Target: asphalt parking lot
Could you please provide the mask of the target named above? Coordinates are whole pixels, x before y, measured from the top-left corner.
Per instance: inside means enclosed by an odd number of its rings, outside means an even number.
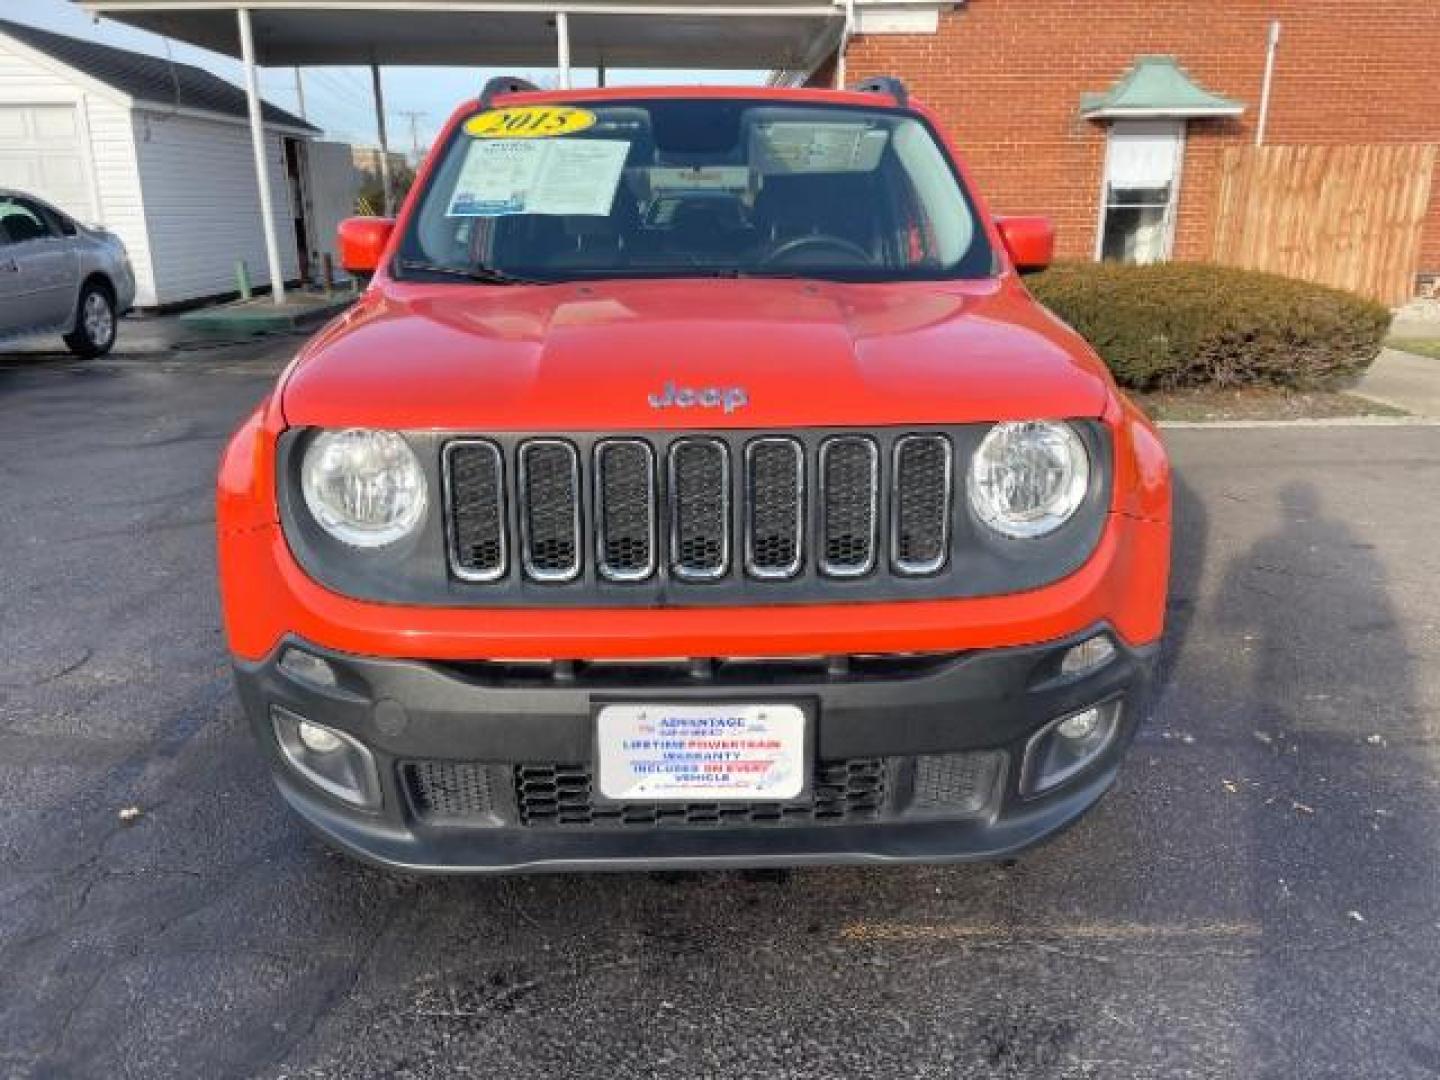
[[[412,879],[366,869],[321,849],[284,810],[251,746],[232,692],[213,584],[211,475],[220,445],[296,344],[286,341],[85,364],[36,355],[0,362],[0,1076],[9,1077],[1163,1077],[1426,1077],[1440,1072],[1440,427],[1170,431],[1178,473],[1177,539],[1166,687],[1113,795],[1072,831],[1011,865],[815,870],[788,874]]]

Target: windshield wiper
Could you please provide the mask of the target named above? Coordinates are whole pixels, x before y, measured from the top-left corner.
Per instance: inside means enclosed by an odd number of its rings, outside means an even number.
[[[400,270],[408,272],[430,273],[459,278],[478,283],[501,285],[540,284],[549,284],[553,282],[513,275],[494,268],[481,266],[473,267],[461,267],[439,264],[423,260],[398,260],[397,265]]]

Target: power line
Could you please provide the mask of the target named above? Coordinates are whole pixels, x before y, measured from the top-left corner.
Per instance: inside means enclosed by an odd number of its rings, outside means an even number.
[[[368,102],[369,92],[362,96],[342,83],[329,70],[311,69],[307,72],[311,93],[319,91],[323,99],[321,113],[337,116],[342,123],[328,126],[351,128],[361,131],[368,131],[374,127],[374,111]],[[368,134],[365,139],[373,141],[374,135]]]
[[[363,108],[359,102],[369,98],[368,89],[363,96],[354,89],[346,85],[329,71],[316,69],[311,70],[312,79],[335,96],[336,100],[344,102],[347,107],[354,108]]]

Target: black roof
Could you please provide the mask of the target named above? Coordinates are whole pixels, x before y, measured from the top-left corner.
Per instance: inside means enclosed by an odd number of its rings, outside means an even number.
[[[0,32],[139,101],[162,106],[187,108],[242,118],[248,118],[247,96],[239,87],[200,68],[36,28],[26,24],[0,19]],[[267,122],[318,132],[317,128],[294,115],[267,102],[262,102],[262,115]]]

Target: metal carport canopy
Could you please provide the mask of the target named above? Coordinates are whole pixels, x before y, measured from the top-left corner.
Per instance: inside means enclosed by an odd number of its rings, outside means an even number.
[[[838,45],[850,6],[843,0],[693,0],[681,3],[650,3],[631,0],[271,0],[77,0],[87,11],[238,58],[244,56],[235,13],[249,10],[257,63],[262,66],[391,65],[550,67],[557,60],[557,15],[568,27],[570,63],[579,66],[715,69],[811,69]]]

